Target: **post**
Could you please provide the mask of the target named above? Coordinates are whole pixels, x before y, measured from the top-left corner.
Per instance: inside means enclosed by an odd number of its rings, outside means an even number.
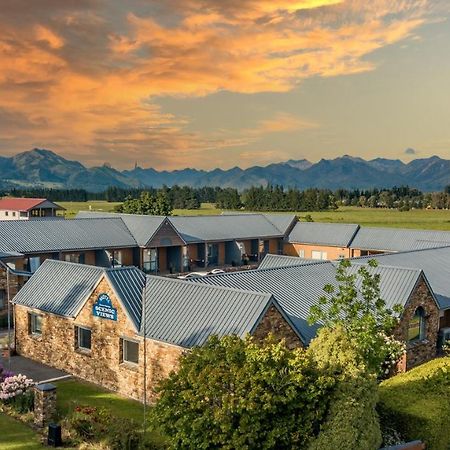
[[[143,367],[144,371],[143,376],[143,401],[144,405],[143,414],[143,427],[144,439],[146,432],[146,424],[147,402],[147,395],[146,391],[147,385],[147,366],[146,331],[146,297],[147,275],[144,280],[144,283],[142,297],[142,315],[141,320],[143,331],[143,336],[144,340],[143,343],[144,347],[143,350],[144,358]]]
[[[11,371],[11,312],[10,291],[10,274],[9,267],[6,263],[5,266],[6,271],[7,293],[7,316],[8,332],[8,370]]]
[[[208,243],[205,243],[205,252],[204,265],[206,269],[208,266]]]
[[[34,387],[34,396],[35,400],[34,413],[34,422],[36,426],[43,428],[51,422],[55,416],[56,412],[56,386],[50,383],[42,383],[44,384],[39,384]]]

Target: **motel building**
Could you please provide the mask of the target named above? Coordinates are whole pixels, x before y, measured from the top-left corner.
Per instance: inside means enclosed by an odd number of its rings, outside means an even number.
[[[303,339],[289,317],[270,294],[217,286],[200,285],[166,277],[147,275],[135,267],[103,268],[49,259],[45,261],[14,298],[15,326],[15,343],[18,354],[41,362],[83,379],[142,401],[145,390],[148,401],[154,399],[154,388],[161,379],[177,368],[180,355],[195,346],[203,345],[210,335],[222,336],[232,334],[243,337],[249,334],[259,340],[271,333],[279,339],[284,338],[291,348],[303,346]]]
[[[33,220],[40,219],[63,218],[65,217],[60,214],[65,212],[65,209],[57,204],[46,199],[30,198],[17,198],[5,197],[0,200],[0,220]]]

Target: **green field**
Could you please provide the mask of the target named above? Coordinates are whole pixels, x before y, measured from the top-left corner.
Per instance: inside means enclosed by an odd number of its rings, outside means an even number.
[[[313,220],[319,222],[354,223],[366,226],[409,228],[443,230],[450,230],[450,211],[446,210],[412,210],[403,212],[396,210],[363,208],[353,207],[342,207],[334,211],[308,212],[299,212],[295,213],[302,219],[308,214],[312,216]],[[112,212],[118,203],[109,203],[105,201],[92,201],[90,202],[60,202],[59,204],[67,209],[66,218],[73,218],[78,211],[86,210]],[[214,204],[204,203],[200,209],[196,210],[188,210],[174,209],[173,215],[203,215],[220,214],[224,211],[216,208]]]

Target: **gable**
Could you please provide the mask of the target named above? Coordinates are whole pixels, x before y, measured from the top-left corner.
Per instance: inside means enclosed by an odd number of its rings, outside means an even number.
[[[181,246],[185,245],[185,243],[169,220],[166,219],[147,243],[146,247],[160,247],[177,246]]]

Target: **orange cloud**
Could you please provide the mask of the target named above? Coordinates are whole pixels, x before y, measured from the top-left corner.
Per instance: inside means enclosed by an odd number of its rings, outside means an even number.
[[[0,14],[1,33],[0,38],[0,148],[14,152],[32,146],[46,146],[73,157],[79,155],[95,164],[108,159],[124,167],[137,159],[150,166],[171,167],[187,164],[194,166],[214,149],[239,149],[265,133],[281,133],[308,129],[317,125],[307,120],[281,113],[251,129],[232,132],[228,135],[188,131],[187,120],[161,111],[155,100],[155,96],[202,96],[224,90],[240,93],[287,92],[309,77],[345,75],[374,69],[374,64],[365,58],[371,52],[409,37],[426,19],[428,4],[425,0],[378,0],[373,2],[333,0],[169,0],[153,11],[136,0],[114,2],[115,8],[108,9],[109,2],[44,0],[34,9],[31,3],[22,18],[20,6],[5,8]]]

